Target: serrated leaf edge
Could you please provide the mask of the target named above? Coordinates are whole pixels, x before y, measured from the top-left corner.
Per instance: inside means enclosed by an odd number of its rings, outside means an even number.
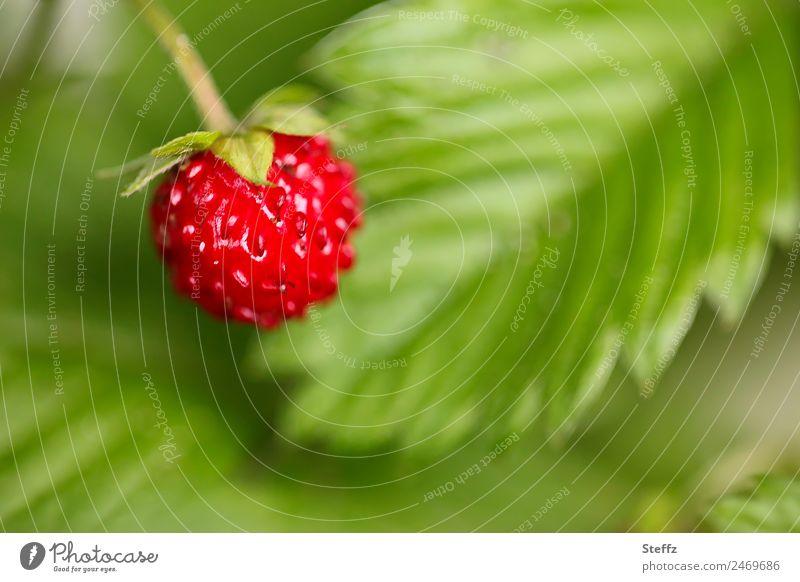
[[[152,163],[142,169],[133,182],[129,184],[127,188],[120,193],[121,197],[127,197],[144,188],[155,178],[165,173],[185,159],[185,156],[178,156],[169,159],[159,158],[153,158]]]
[[[165,144],[151,150],[150,155],[156,158],[167,158],[175,156],[184,155],[209,149],[221,136],[220,131],[198,131],[196,132],[191,132],[173,139]]]

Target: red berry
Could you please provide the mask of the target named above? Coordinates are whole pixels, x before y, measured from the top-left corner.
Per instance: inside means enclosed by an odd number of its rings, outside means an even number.
[[[275,134],[275,155],[266,180],[277,186],[261,186],[244,179],[230,166],[209,151],[195,154],[157,188],[151,210],[153,235],[178,291],[194,300],[214,315],[272,327],[287,318],[302,316],[310,303],[330,298],[337,291],[337,271],[351,267],[354,253],[348,241],[350,230],[360,224],[360,200],[353,187],[354,174],[350,164],[332,157],[328,140],[324,136],[302,137]]]

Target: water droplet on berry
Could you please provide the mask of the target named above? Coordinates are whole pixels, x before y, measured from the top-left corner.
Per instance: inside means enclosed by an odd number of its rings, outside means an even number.
[[[189,178],[195,178],[203,169],[203,163],[198,161],[191,164],[187,174]]]
[[[172,189],[170,193],[170,202],[173,206],[179,204],[181,200],[183,192],[182,188],[176,184]]]
[[[285,203],[285,194],[283,188],[270,188],[267,192],[264,202],[268,214],[271,218],[277,216]]]
[[[335,221],[335,225],[339,231],[343,233],[347,230],[348,226],[348,225],[347,221],[343,218],[342,217],[338,217]]]
[[[301,180],[305,181],[310,179],[313,174],[313,170],[310,164],[304,162],[299,164],[296,169],[296,176]]]
[[[245,287],[249,287],[249,280],[246,274],[239,269],[235,269],[232,274],[234,278],[241,286]]]
[[[267,254],[266,243],[264,236],[261,234],[256,235],[251,255],[253,259],[258,261],[262,261],[266,258]]]
[[[294,198],[294,202],[295,210],[299,213],[307,213],[307,200],[305,196],[298,194]]]
[[[255,314],[253,310],[249,307],[241,306],[237,306],[233,312],[234,317],[240,320],[251,321],[255,321]]]
[[[301,237],[305,236],[306,232],[307,224],[307,219],[306,215],[302,212],[297,212],[295,219],[295,229],[298,236]]]
[[[223,297],[224,287],[223,282],[219,279],[215,279],[212,284],[212,289],[217,299],[221,299]]]

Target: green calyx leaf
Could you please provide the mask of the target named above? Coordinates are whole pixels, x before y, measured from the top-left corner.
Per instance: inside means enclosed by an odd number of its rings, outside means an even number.
[[[110,178],[136,170],[140,170],[136,177],[120,195],[126,197],[146,187],[150,181],[166,172],[183,161],[187,156],[198,151],[209,149],[220,136],[220,131],[200,131],[190,133],[174,139],[163,145],[153,149],[150,153],[114,168],[103,169],[97,172],[98,178]]]
[[[267,174],[273,158],[275,146],[273,137],[266,131],[252,131],[242,134],[219,138],[210,148],[213,153],[227,163],[244,178],[257,185],[268,185]]]
[[[244,178],[257,185],[269,185],[266,177],[274,155],[274,141],[271,131],[291,135],[316,135],[327,131],[332,125],[308,103],[318,100],[317,94],[308,88],[300,86],[287,86],[273,91],[258,101],[245,119],[245,125],[253,129],[245,133],[223,137],[219,131],[200,131],[188,133],[151,150],[149,154],[118,167],[99,171],[97,177],[111,177],[139,169],[134,181],[122,192],[122,196],[128,196],[146,187],[150,181],[178,164],[191,154],[210,149],[213,153],[231,166]]]
[[[120,165],[101,169],[96,171],[96,177],[99,179],[106,179],[115,178],[120,176],[142,168],[148,164],[152,160],[152,156],[150,154],[146,154]]]
[[[193,153],[210,149],[213,153],[231,166],[244,178],[258,185],[268,185],[266,177],[274,155],[274,141],[269,131],[252,131],[241,134],[221,137],[220,131],[201,131],[184,135],[152,150],[149,154],[117,168],[99,171],[98,176],[107,177],[139,169],[137,176],[120,195],[126,197],[146,187],[150,181],[166,172],[180,163]]]
[[[331,127],[331,123],[310,104],[320,99],[313,90],[305,87],[292,85],[274,90],[257,101],[245,118],[244,123],[249,127],[266,129],[283,134],[303,136],[316,135],[328,131]]]
[[[151,156],[149,160],[146,160],[142,168],[135,178],[121,194],[121,196],[126,197],[144,188],[155,178],[165,173],[178,164],[183,160],[185,156],[174,156],[166,158],[157,158]]]
[[[204,150],[209,149],[212,145],[221,135],[219,131],[200,131],[187,134],[174,139],[163,145],[152,150],[151,155],[157,158],[169,158],[175,156],[181,156]]]

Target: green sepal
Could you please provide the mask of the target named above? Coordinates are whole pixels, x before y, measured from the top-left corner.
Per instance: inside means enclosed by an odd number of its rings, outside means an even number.
[[[184,159],[184,156],[175,156],[168,158],[156,158],[151,156],[150,160],[146,162],[135,179],[120,195],[126,197],[144,188],[155,178],[165,173],[178,164]]]
[[[249,127],[266,129],[275,132],[289,135],[306,136],[316,135],[328,132],[331,128],[331,123],[310,104],[320,99],[313,90],[302,86],[293,85],[279,88],[267,94],[257,101],[250,110],[244,120],[244,124]]]
[[[209,149],[220,137],[220,131],[199,131],[187,134],[174,139],[154,149],[150,153],[117,167],[99,170],[97,174],[99,178],[107,178],[122,175],[134,170],[140,170],[136,177],[120,195],[126,197],[144,188],[150,181],[166,172],[183,161],[189,155],[196,152]]]
[[[240,176],[257,185],[271,185],[267,180],[268,171],[272,163],[275,147],[274,140],[271,134],[265,131],[252,131],[241,134],[219,138],[210,148],[213,153],[231,166]]]
[[[151,156],[158,158],[167,158],[175,156],[181,156],[204,150],[209,149],[212,145],[221,135],[219,131],[200,131],[187,134],[174,139],[161,146],[151,150]]]
[[[135,170],[139,170],[152,161],[152,157],[150,154],[146,154],[121,165],[97,170],[95,174],[98,179],[108,179],[118,177],[122,175],[127,174]]]

